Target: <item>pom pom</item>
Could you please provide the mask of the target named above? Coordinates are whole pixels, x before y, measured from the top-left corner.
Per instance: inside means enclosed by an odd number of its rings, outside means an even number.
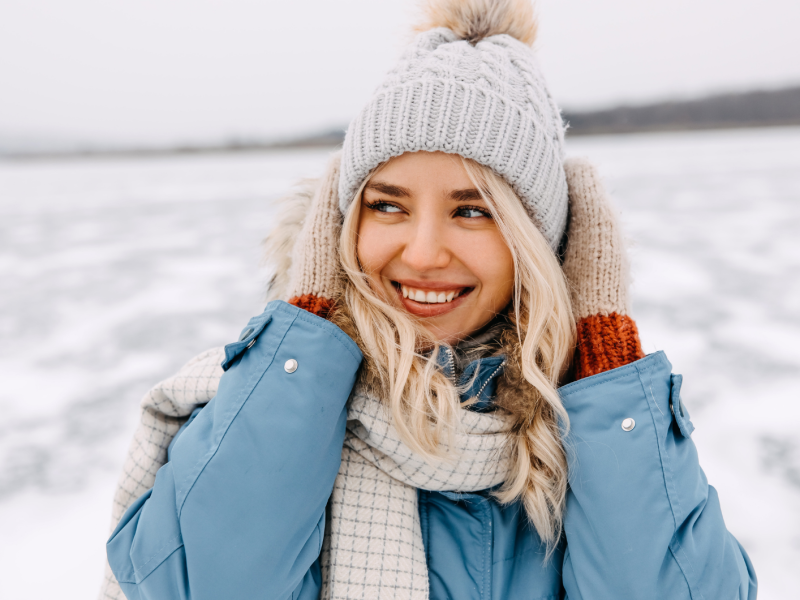
[[[415,27],[415,31],[421,32],[440,27],[448,28],[462,39],[474,44],[487,37],[500,34],[506,34],[528,45],[533,45],[537,31],[537,23],[530,0],[424,0],[422,3],[423,21]]]

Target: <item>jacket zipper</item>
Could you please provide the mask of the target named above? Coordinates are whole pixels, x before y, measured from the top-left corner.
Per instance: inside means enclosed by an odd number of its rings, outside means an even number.
[[[476,398],[480,399],[480,396],[487,386],[494,378],[498,373],[506,364],[506,360],[504,360],[498,366],[486,380],[476,394]]]
[[[444,346],[448,356],[448,361],[450,372],[450,378],[454,385],[457,384],[456,379],[456,373],[455,368],[454,355],[452,349],[448,346]]]

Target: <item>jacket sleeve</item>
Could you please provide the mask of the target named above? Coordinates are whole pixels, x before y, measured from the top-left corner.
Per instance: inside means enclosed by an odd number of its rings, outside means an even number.
[[[346,422],[346,405],[362,356],[355,343],[333,324],[278,300],[248,324],[239,342],[226,346],[223,375],[216,395],[181,434],[170,449],[170,460],[157,473],[155,485],[128,509],[106,545],[109,563],[128,599],[205,599],[257,597],[282,600],[293,595],[313,573],[323,540],[325,509],[339,467]]]
[[[570,431],[565,441],[569,459],[570,474],[564,526],[567,544],[562,575],[568,600],[600,600],[626,598],[756,600],[756,576],[747,554],[725,527],[716,490],[709,485],[698,461],[696,448],[690,437],[693,427],[679,396],[681,375],[671,375],[671,365],[661,351],[628,365],[565,386],[559,391],[570,418]]]

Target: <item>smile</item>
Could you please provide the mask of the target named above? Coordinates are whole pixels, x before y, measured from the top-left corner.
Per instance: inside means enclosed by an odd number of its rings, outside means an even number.
[[[399,284],[403,297],[419,303],[433,304],[438,303],[447,303],[451,302],[461,294],[465,288],[458,288],[450,290],[426,290],[414,288]]]
[[[408,312],[418,317],[424,318],[441,316],[454,310],[468,299],[475,288],[460,286],[443,282],[432,282],[423,288],[424,282],[413,282],[403,283],[396,281],[391,281],[400,302]]]

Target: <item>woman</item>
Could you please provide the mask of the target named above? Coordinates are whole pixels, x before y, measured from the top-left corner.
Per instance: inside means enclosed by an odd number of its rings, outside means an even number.
[[[136,598],[415,598],[451,599],[639,598],[756,598],[755,574],[743,549],[725,529],[716,493],[706,482],[690,437],[693,427],[679,397],[680,383],[662,352],[643,357],[634,321],[628,316],[625,262],[618,231],[594,169],[585,161],[563,161],[562,121],[531,55],[535,28],[530,5],[523,1],[437,0],[428,5],[428,22],[348,131],[343,152],[334,156],[323,179],[294,197],[271,242],[271,258],[279,267],[270,292],[278,299],[248,323],[237,342],[199,356],[144,397],[142,417],[115,500],[115,528],[108,543],[109,572],[104,596]]]

